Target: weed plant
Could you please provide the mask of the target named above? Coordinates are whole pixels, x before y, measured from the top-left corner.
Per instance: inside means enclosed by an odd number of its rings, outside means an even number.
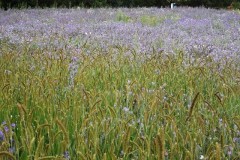
[[[240,84],[239,64],[226,59],[216,62],[209,56],[187,55],[180,51],[175,54],[170,54],[154,51],[150,54],[138,54],[133,50],[121,47],[110,47],[107,53],[97,49],[90,54],[83,50],[79,53],[66,54],[65,50],[46,50],[27,45],[12,45],[2,40],[0,51],[0,136],[0,156],[2,160],[13,159],[103,159],[107,160],[122,159],[203,159],[240,159],[240,153]]]
[[[127,15],[125,15],[127,14],[121,11],[118,11],[116,15],[116,21],[125,22],[126,22],[126,23],[131,21],[131,17],[130,17]]]

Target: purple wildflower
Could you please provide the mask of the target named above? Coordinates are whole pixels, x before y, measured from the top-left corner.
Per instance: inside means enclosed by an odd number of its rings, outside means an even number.
[[[152,53],[154,47],[156,51],[160,49],[167,53],[171,53],[178,48],[190,54],[207,55],[211,56],[215,60],[219,60],[224,57],[234,58],[236,54],[240,52],[239,37],[239,27],[240,15],[236,13],[222,10],[218,11],[213,9],[197,8],[177,8],[173,11],[168,9],[149,8],[140,10],[122,8],[121,12],[129,16],[133,21],[131,23],[117,22],[113,19],[117,14],[115,9],[104,9],[92,10],[88,12],[76,9],[69,12],[63,9],[55,10],[46,10],[40,11],[36,10],[20,11],[12,11],[7,14],[0,14],[0,21],[1,26],[0,31],[0,39],[8,38],[11,43],[20,44],[26,42],[33,43],[40,47],[48,47],[61,49],[63,48],[72,51],[78,51],[80,47],[86,44],[94,49],[99,46],[103,50],[107,50],[109,46],[124,46],[142,52]],[[141,15],[152,15],[158,22],[155,26],[151,26],[141,23]],[[79,24],[79,14],[83,15]],[[22,15],[19,19],[19,13]],[[39,14],[42,16],[35,16]]]
[[[8,126],[4,126],[5,133],[6,132],[10,131],[9,130]]]
[[[14,153],[16,151],[15,144],[15,140],[12,138],[10,138],[9,141],[10,146],[9,147],[9,152]]]
[[[13,146],[9,148],[9,152],[12,153],[14,153],[16,150],[14,146]]]
[[[240,138],[236,137],[234,137],[233,140],[234,143],[239,143],[240,145]]]
[[[11,125],[12,129],[15,129],[16,125],[17,124],[13,123]]]
[[[3,141],[5,137],[3,132],[0,130],[0,142],[2,142]]]
[[[71,62],[69,65],[69,74],[70,72],[69,79],[69,86],[73,87],[74,85],[74,79],[78,71],[78,67],[79,67],[78,61],[79,61],[77,57],[72,57]]]
[[[64,157],[66,160],[70,160],[70,156],[68,151],[65,151],[64,153]]]
[[[233,153],[234,148],[232,146],[228,146],[227,149],[227,155],[230,157]]]

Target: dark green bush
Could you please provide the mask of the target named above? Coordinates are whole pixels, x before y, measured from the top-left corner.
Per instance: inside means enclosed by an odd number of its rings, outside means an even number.
[[[240,1],[236,1],[232,3],[232,7],[235,9],[240,9]]]
[[[225,8],[233,3],[233,7],[235,8],[239,8],[240,2],[240,0],[187,0],[147,0],[149,1],[143,0],[46,0],[0,0],[0,7],[5,9],[9,8],[13,8],[32,7],[30,8],[39,7],[73,7],[77,6],[92,7],[144,7],[142,6],[150,7],[154,6],[158,7],[165,6],[170,6],[170,3],[175,3],[180,6],[186,6],[184,5],[196,7],[197,6],[201,6],[217,8]]]

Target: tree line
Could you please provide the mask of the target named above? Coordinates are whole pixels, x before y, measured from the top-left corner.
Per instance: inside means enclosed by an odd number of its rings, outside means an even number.
[[[9,8],[37,8],[37,7],[41,8],[52,7],[65,7],[69,8],[76,7],[125,7],[165,7],[170,5],[170,3],[175,3],[176,5],[183,6],[194,6],[192,7],[201,6],[217,8],[225,8],[229,6],[234,3],[235,4],[240,4],[240,0],[0,0],[0,7],[5,9],[6,10]]]

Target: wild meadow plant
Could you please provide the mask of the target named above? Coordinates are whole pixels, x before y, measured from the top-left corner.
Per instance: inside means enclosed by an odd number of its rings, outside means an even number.
[[[232,48],[240,39],[232,33],[240,26],[235,20],[238,16],[231,12],[220,10],[183,8],[174,10],[165,10],[168,14],[178,15],[174,21],[169,21],[160,22],[153,26],[146,24],[141,24],[141,17],[135,17],[140,12],[140,16],[152,15],[153,10],[163,14],[162,9],[141,9],[122,9],[134,21],[126,22],[116,22],[114,9],[70,10],[12,10],[8,16],[12,16],[9,21],[4,21],[5,16],[0,16],[0,123],[0,158],[5,159],[109,159],[240,159],[240,96],[239,47]],[[159,30],[158,26],[166,23],[175,31],[159,33],[164,39],[154,36]],[[88,30],[72,23],[84,25],[96,22],[101,21]],[[195,42],[190,44],[185,35],[189,35],[192,40],[197,27],[200,33],[195,36]],[[89,16],[98,15],[96,19],[79,18],[78,14]],[[151,35],[153,39],[149,42],[157,40],[159,45],[147,42]],[[134,31],[135,42],[127,35]],[[176,46],[164,45],[172,39]],[[106,12],[108,20],[98,14]],[[206,12],[214,14],[208,19]],[[195,11],[203,14],[188,14]],[[226,41],[222,41],[221,36],[226,36]],[[47,31],[48,25],[55,27]],[[123,33],[123,37],[118,37],[118,33]],[[224,17],[223,20],[211,18]],[[19,20],[16,15],[23,16]],[[33,28],[26,26],[32,24]],[[40,15],[36,20],[35,15]],[[219,34],[215,39],[210,39]],[[145,49],[152,46],[151,50]],[[223,21],[229,22],[223,25]],[[105,32],[108,28],[110,33]],[[38,20],[42,22],[37,25]],[[50,18],[45,17],[49,14]],[[27,20],[23,23],[22,19]]]

